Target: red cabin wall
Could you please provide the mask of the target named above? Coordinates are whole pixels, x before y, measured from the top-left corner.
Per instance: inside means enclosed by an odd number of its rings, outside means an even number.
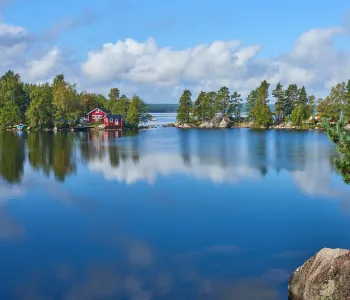
[[[88,121],[91,123],[92,123],[97,119],[93,119],[93,116],[98,115],[103,116],[101,117],[103,118],[99,119],[102,123],[106,114],[100,110],[99,110],[98,114],[96,111],[91,112],[88,117]]]
[[[120,127],[120,129],[123,125],[123,121],[120,119],[117,120],[117,122],[113,121],[114,122],[110,122],[110,119],[106,117],[104,119],[104,124],[107,128],[107,126],[110,127]]]

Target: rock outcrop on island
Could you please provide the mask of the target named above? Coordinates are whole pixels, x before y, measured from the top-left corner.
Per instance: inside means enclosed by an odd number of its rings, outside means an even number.
[[[350,300],[350,251],[343,249],[334,249],[324,248],[306,262],[294,272],[289,281],[288,287],[290,300]]]
[[[218,116],[220,117],[216,117],[211,120],[209,120],[205,121],[198,125],[190,124],[186,123],[182,124],[176,123],[176,127],[181,128],[231,128],[233,124],[233,121],[228,117],[224,116]]]

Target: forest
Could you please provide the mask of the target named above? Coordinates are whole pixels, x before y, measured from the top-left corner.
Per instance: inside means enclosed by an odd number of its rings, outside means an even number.
[[[126,122],[128,128],[134,129],[151,118],[147,111],[146,103],[136,94],[130,99],[124,95],[120,95],[119,88],[111,88],[110,92],[107,98],[101,94],[89,93],[85,91],[78,92],[75,84],[70,83],[66,81],[63,74],[60,74],[55,77],[52,83],[34,84],[25,83],[21,81],[21,76],[13,71],[7,71],[0,79],[0,128],[8,127],[19,123],[23,123],[33,128],[65,128],[77,125],[82,117],[88,112],[97,107],[104,109],[114,114],[119,114],[123,116]]]
[[[298,87],[296,84],[291,84],[284,88],[282,84],[278,83],[275,88],[271,91],[271,95],[274,100],[274,112],[272,112],[270,102],[270,84],[265,79],[257,88],[251,91],[245,100],[245,111],[247,115],[247,121],[252,122],[255,127],[268,127],[274,124],[284,122],[292,122],[294,125],[302,127],[308,119],[316,113],[325,118],[336,121],[343,117],[346,121],[350,120],[350,80],[347,82],[341,82],[332,87],[329,95],[324,98],[317,98],[313,95],[307,93],[305,86]],[[207,92],[201,91],[194,102],[192,100],[192,94],[190,90],[185,90],[180,98],[177,119],[178,123],[196,123],[206,121],[211,119],[218,115],[229,117],[236,121],[240,121],[243,107],[243,99],[241,95],[238,91],[231,91],[226,87],[222,87],[217,91],[211,91]]]

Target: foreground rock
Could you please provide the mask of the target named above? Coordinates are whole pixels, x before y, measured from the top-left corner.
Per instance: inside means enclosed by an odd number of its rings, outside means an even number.
[[[295,300],[342,300],[340,299],[349,300],[350,298],[350,251],[343,249],[334,249],[324,248],[310,259],[302,266],[296,270],[290,279],[288,287],[290,299]]]

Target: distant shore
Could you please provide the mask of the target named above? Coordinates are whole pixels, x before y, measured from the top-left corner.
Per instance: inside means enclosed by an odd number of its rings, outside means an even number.
[[[284,130],[282,129],[295,130],[324,130],[320,127],[316,126],[304,127],[296,126],[292,126],[284,124],[277,125],[266,127],[256,127],[248,123],[245,123],[235,124],[229,127],[222,127],[204,128],[191,124],[187,124],[179,125],[175,123],[170,123],[168,124],[164,124],[160,126],[163,127],[173,127],[183,129],[226,129],[241,128],[262,129],[279,129]],[[151,126],[149,127],[153,127],[155,126]]]

